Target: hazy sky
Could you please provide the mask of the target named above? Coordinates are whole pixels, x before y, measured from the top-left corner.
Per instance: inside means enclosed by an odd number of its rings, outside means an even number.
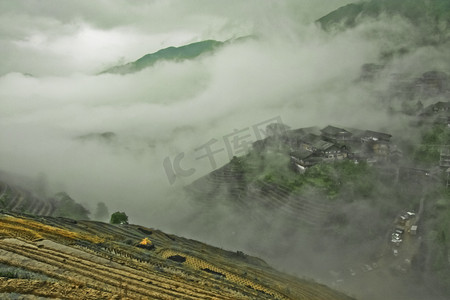
[[[19,0],[15,1],[1,0],[0,5],[0,41],[2,60],[0,67],[0,74],[11,72],[22,72],[37,75],[59,75],[77,72],[93,72],[101,70],[122,60],[134,60],[145,54],[170,46],[176,46],[206,39],[223,40],[252,33],[263,32],[272,27],[289,26],[293,23],[305,24],[311,22],[327,12],[349,1],[340,0],[326,1],[322,0],[284,1],[229,1],[225,4],[220,1],[196,0],[184,1],[180,0],[152,1],[125,0],[109,1],[100,0],[95,2],[84,0],[77,1],[69,0],[54,1],[50,0]]]
[[[378,61],[380,52],[402,46],[410,46],[414,36],[409,25],[404,20],[372,21],[342,33],[325,33],[312,22],[318,18],[349,1],[339,0],[245,1],[152,1],[130,0],[100,1],[34,0],[0,0],[0,169],[34,178],[41,173],[47,174],[53,192],[64,190],[78,201],[94,208],[97,201],[105,201],[112,211],[126,210],[132,222],[159,227],[169,226],[170,218],[166,214],[184,200],[173,195],[182,185],[213,170],[207,159],[197,159],[201,155],[195,149],[215,139],[214,148],[223,150],[215,156],[219,166],[228,161],[223,138],[235,130],[242,130],[275,117],[294,127],[332,124],[386,130],[393,121],[381,110],[377,110],[377,99],[371,91],[384,88],[387,82],[382,80],[370,87],[355,84],[362,64]],[[137,73],[126,75],[94,75],[111,66],[130,61],[165,47],[182,45],[207,39],[225,40],[251,34],[258,38],[229,45],[210,55],[184,62],[164,62]],[[442,67],[448,56],[443,49],[419,48],[392,63],[392,69],[417,75],[431,67]],[[172,161],[183,151],[186,156],[182,162],[183,169],[195,168],[197,172],[188,178],[178,178],[174,185],[170,185],[163,164],[166,158]],[[77,136],[113,131],[118,137],[109,143],[96,140],[80,141]]]

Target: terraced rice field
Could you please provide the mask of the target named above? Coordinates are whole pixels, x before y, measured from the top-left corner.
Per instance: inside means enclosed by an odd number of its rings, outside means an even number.
[[[55,209],[55,205],[51,199],[42,199],[37,197],[33,195],[28,191],[24,190],[19,187],[11,185],[5,183],[0,181],[0,209],[13,212],[24,213],[35,215],[50,216],[54,213]]]
[[[41,274],[27,279],[10,276],[0,277],[0,296],[10,293],[68,299],[313,299],[351,299],[346,296],[314,282],[299,279],[279,272],[271,268],[262,260],[239,253],[230,252],[195,241],[167,234],[158,230],[135,225],[114,225],[90,221],[75,221],[67,219],[47,217],[32,218],[14,214],[0,214],[0,267],[5,266],[33,274]],[[151,239],[155,249],[147,249],[136,247],[143,238]]]
[[[252,212],[251,217],[262,219],[270,218],[274,212],[284,220],[288,221],[293,227],[297,227],[301,224],[319,227],[326,221],[334,210],[333,204],[330,201],[317,199],[308,199],[304,197],[293,195],[287,187],[277,184],[268,183],[261,180],[257,180],[247,184],[240,174],[232,171],[232,167],[229,164],[216,170],[194,182],[186,188],[191,197],[195,202],[200,203],[202,208],[207,207],[211,207],[220,203],[241,211]],[[247,172],[253,172],[257,167],[247,166]]]

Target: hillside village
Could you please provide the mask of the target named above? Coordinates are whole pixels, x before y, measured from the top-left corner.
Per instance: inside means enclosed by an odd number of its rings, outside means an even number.
[[[365,160],[370,163],[383,162],[397,159],[401,153],[395,146],[390,144],[391,134],[368,130],[350,129],[338,128],[330,125],[320,130],[316,127],[303,128],[294,130],[288,130],[281,134],[281,130],[272,130],[268,129],[268,132],[276,132],[275,134],[263,140],[255,142],[253,146],[256,151],[270,150],[274,148],[273,146],[287,148],[293,165],[297,171],[302,172],[307,168],[322,162],[326,162],[346,159],[350,159],[356,162]]]
[[[346,159],[356,162],[365,162],[371,165],[385,165],[389,163],[398,163],[404,155],[399,147],[391,142],[392,135],[388,133],[350,128],[341,128],[329,125],[321,129],[317,127],[312,127],[289,130],[287,126],[278,124],[272,124],[267,127],[268,137],[253,143],[253,149],[258,153],[263,153],[264,151],[289,153],[292,169],[302,174],[308,168],[320,163],[337,161]],[[426,120],[440,116],[439,121],[441,121],[444,112],[449,119],[449,106],[441,102],[426,108],[424,113],[420,114],[421,118]],[[444,172],[450,172],[449,146],[441,145],[440,150],[440,157],[439,168]],[[408,170],[407,176],[414,174],[429,174],[430,170],[402,166],[403,171]],[[450,124],[444,124],[450,128]]]
[[[408,144],[396,144],[403,139],[395,138],[388,132],[329,125],[322,128],[314,127],[291,129],[282,123],[273,123],[266,127],[266,138],[256,141],[247,155],[233,158],[230,163],[193,182],[185,188],[196,202],[207,208],[222,204],[231,205],[248,217],[263,220],[262,224],[270,226],[281,218],[285,227],[291,230],[304,228],[313,234],[329,239],[353,240],[354,245],[373,242],[373,250],[352,261],[343,261],[342,265],[322,272],[332,274],[328,283],[337,287],[363,284],[378,276],[409,276],[418,270],[429,268],[430,262],[439,259],[424,248],[428,247],[435,251],[444,251],[443,266],[450,265],[450,253],[446,249],[434,250],[439,247],[431,240],[423,240],[436,232],[444,232],[443,223],[434,223],[436,216],[445,216],[446,201],[440,200],[446,188],[450,188],[450,141],[446,140],[450,131],[448,102],[439,101],[422,109],[416,116],[417,122],[411,123],[411,131],[424,132],[422,144],[414,145],[415,149],[404,149]],[[366,203],[372,201],[365,220],[355,216],[347,207],[351,202]],[[352,245],[336,242],[343,249],[350,251]],[[376,225],[371,225],[371,214],[379,216]],[[431,153],[432,159],[423,159]]]

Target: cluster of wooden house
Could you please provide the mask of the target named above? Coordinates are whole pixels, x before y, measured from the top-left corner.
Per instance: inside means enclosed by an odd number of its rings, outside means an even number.
[[[322,129],[315,127],[302,128],[293,130],[278,130],[276,134],[269,135],[266,139],[260,140],[254,143],[253,147],[257,152],[268,151],[283,151],[290,155],[292,165],[297,171],[302,172],[307,168],[322,162],[349,159],[356,161],[366,161],[370,163],[389,162],[387,161],[398,160],[401,156],[401,152],[394,146],[390,144],[391,134],[368,130],[350,129],[345,129],[332,126],[328,126]]]

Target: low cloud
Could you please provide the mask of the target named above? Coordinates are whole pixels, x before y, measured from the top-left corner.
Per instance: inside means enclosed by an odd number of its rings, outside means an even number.
[[[281,4],[267,1],[232,2],[228,7],[209,1],[182,1],[148,2],[122,0],[112,3],[102,1],[95,8],[87,1],[52,2],[4,1],[0,4],[0,52],[4,58],[0,66],[0,170],[35,178],[42,173],[46,174],[53,192],[64,190],[75,199],[93,210],[98,202],[104,201],[111,211],[126,211],[132,223],[138,223],[220,244],[213,232],[233,223],[233,218],[226,218],[214,228],[187,232],[182,223],[198,217],[207,221],[216,216],[213,212],[200,214],[184,197],[181,186],[213,170],[207,159],[197,159],[200,154],[194,150],[212,139],[218,139],[214,147],[224,148],[223,137],[231,133],[277,117],[293,128],[331,124],[392,132],[394,136],[405,129],[400,117],[392,118],[380,103],[379,94],[388,87],[390,73],[407,73],[413,78],[430,69],[449,70],[448,47],[420,47],[409,40],[412,25],[401,19],[369,21],[345,32],[326,33],[311,22],[347,1],[288,1]],[[110,66],[134,60],[145,54],[169,46],[175,46],[206,39],[224,40],[253,33],[255,38],[229,44],[213,54],[182,62],[162,62],[137,73],[125,75],[108,74],[94,75]],[[409,48],[409,53],[394,58],[383,71],[383,75],[373,83],[357,83],[362,64],[370,62],[382,63],[380,53],[397,49],[399,45]],[[175,185],[170,185],[163,163],[168,156],[171,160],[184,151],[183,168],[196,168],[195,174],[186,178],[177,178]],[[110,142],[99,139],[81,140],[77,137],[112,131],[117,137]],[[230,159],[225,150],[215,156],[219,167]],[[231,245],[224,238],[223,247],[228,249],[242,246],[244,242]],[[243,238],[259,228],[249,225]]]
[[[82,74],[76,67],[73,74],[32,76],[11,72],[0,77],[1,121],[0,137],[4,142],[0,148],[2,169],[32,176],[41,172],[46,173],[51,181],[65,187],[78,201],[89,203],[103,201],[119,209],[123,203],[134,203],[129,208],[131,214],[140,215],[135,220],[145,222],[145,208],[156,208],[175,187],[169,185],[162,163],[166,157],[174,158],[179,152],[186,152],[185,165],[197,168],[198,172],[186,182],[212,170],[207,160],[196,160],[195,149],[214,138],[219,140],[236,129],[243,129],[278,116],[291,127],[332,124],[377,129],[383,124],[384,130],[397,122],[377,106],[378,98],[373,91],[385,84],[382,80],[368,87],[356,83],[362,63],[378,61],[381,52],[394,47],[401,28],[407,30],[407,23],[398,20],[391,24],[385,22],[371,22],[339,34],[329,34],[310,24],[286,22],[276,18],[290,5],[275,7],[275,14],[268,24],[260,27],[256,38],[230,44],[211,55],[204,56],[193,61],[175,62],[163,62],[135,74],[123,75],[92,75],[89,71],[98,68],[104,63],[99,62],[93,67],[81,68],[89,72]],[[409,55],[395,59],[388,72],[424,70],[431,65],[436,67],[448,58],[442,49],[433,48],[431,53],[423,48],[412,48]],[[106,144],[93,141],[81,143],[76,137],[92,133],[108,132],[114,132],[119,137],[115,144]],[[72,36],[54,36],[55,43],[43,43],[54,51],[49,57],[68,46],[72,41],[79,46],[80,32],[75,30]],[[94,52],[89,48],[66,64],[65,68]],[[122,34],[120,26],[118,30],[110,32],[112,42],[121,41]],[[370,33],[378,30],[393,33],[385,39]],[[228,162],[227,154],[223,152],[216,157],[219,165]],[[33,49],[39,58],[44,49]],[[268,3],[254,9],[261,11]],[[29,68],[40,64],[39,60]],[[91,44],[88,38],[84,43]]]

